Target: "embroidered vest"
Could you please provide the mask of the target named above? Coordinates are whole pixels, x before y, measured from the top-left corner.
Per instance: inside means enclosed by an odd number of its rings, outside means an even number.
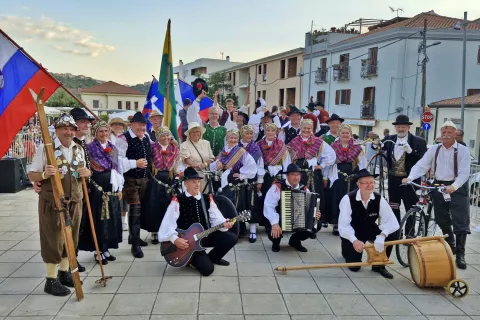
[[[126,132],[124,135],[126,138],[128,145],[126,153],[126,157],[130,160],[146,159],[148,162],[147,168],[143,169],[137,168],[132,169],[123,174],[127,177],[138,179],[147,177],[147,171],[151,165],[151,145],[149,139],[145,136],[141,141],[138,137],[132,138],[129,132]]]
[[[90,165],[90,161],[88,151],[86,140],[87,139],[84,139],[82,140],[76,137],[73,138],[73,139],[76,144],[80,146],[83,150],[85,155],[85,166],[89,169],[91,169]]]
[[[351,219],[351,225],[355,232],[355,236],[361,241],[374,240],[378,234],[382,233],[381,232],[376,222],[379,217],[380,205],[380,201],[381,197],[378,193],[374,192],[375,199],[368,202],[367,210],[363,205],[362,201],[357,201],[356,198],[357,191],[353,191],[348,194],[352,211]]]
[[[289,128],[285,130],[285,144],[287,144],[297,136],[300,134],[300,128],[296,129],[292,127],[289,127]]]
[[[400,158],[401,159],[396,160],[394,156],[391,157],[392,161],[392,165],[389,171],[389,174],[398,177],[406,177],[407,175],[405,168],[405,166],[406,152],[404,152]]]
[[[188,197],[183,193],[177,197],[178,199],[180,207],[180,212],[179,217],[177,220],[177,227],[181,229],[187,229],[194,223],[200,223],[205,229],[209,229],[210,222],[206,220],[206,216],[209,220],[209,215],[208,211],[210,207],[209,195],[202,194],[207,212],[205,214],[203,211],[201,200],[198,200],[193,197]]]
[[[330,145],[332,145],[334,141],[335,142],[336,139],[337,138],[332,135],[329,135],[325,134],[320,137],[325,141],[323,142],[325,142]]]

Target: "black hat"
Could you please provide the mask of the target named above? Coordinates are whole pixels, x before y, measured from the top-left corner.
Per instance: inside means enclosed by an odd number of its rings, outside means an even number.
[[[310,102],[306,108],[310,110],[315,110],[315,105],[312,101],[311,104]]]
[[[238,115],[242,115],[245,120],[246,124],[247,123],[249,122],[249,118],[248,114],[247,114],[243,112],[239,111],[238,114]]]
[[[344,119],[339,117],[337,114],[333,113],[330,117],[326,122],[327,124],[331,121],[337,120],[341,122],[342,124],[344,121]]]
[[[183,178],[185,180],[198,179],[202,179],[204,178],[200,176],[195,169],[191,167],[187,167],[184,171]]]
[[[193,92],[195,97],[198,97],[202,92],[202,90],[205,90],[205,92],[208,92],[208,85],[203,79],[199,78],[197,78],[193,83]]]
[[[269,117],[273,119],[274,117],[275,119],[275,115],[270,112],[271,111],[267,111],[265,112],[263,117]]]
[[[319,106],[324,107],[324,104],[322,102],[318,101],[315,102],[315,107]]]
[[[188,104],[189,106],[191,104],[191,100],[189,98],[185,98],[187,99],[184,99],[183,104],[184,106]]]
[[[297,165],[293,163],[292,163],[288,165],[286,172],[284,172],[285,174],[298,172],[302,172],[300,167]]]
[[[129,120],[131,123],[136,122],[138,122],[146,124],[147,122],[145,116],[140,111],[136,113],[135,113],[133,117],[130,119]]]
[[[289,108],[289,112],[286,114],[289,116],[294,113],[299,113],[297,114],[303,115],[304,113],[295,106],[290,106]]]
[[[409,117],[406,115],[401,114],[396,117],[396,121],[393,123],[391,124],[396,125],[412,125],[413,123],[409,121]]]
[[[360,179],[364,177],[371,177],[375,178],[379,176],[377,175],[372,174],[366,169],[362,169],[353,177],[352,182],[353,183],[355,183]]]
[[[70,114],[73,118],[76,121],[85,119],[90,121],[94,120],[94,118],[89,116],[88,115],[83,108],[73,108],[70,112]]]

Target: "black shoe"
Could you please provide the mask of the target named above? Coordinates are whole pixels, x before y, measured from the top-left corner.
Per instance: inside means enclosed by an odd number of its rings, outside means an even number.
[[[116,260],[116,257],[110,254],[107,258],[105,255],[105,259],[108,261],[111,261],[112,262]],[[102,262],[103,264],[103,261]]]
[[[376,272],[383,276],[385,278],[389,279],[393,279],[393,275],[385,268],[372,268],[372,271]]]
[[[294,248],[298,251],[303,252],[308,252],[308,249],[302,246],[301,243],[297,244],[293,244],[289,242],[289,245]]]
[[[311,239],[316,239],[317,237],[316,233],[312,233],[309,237]]]
[[[54,296],[66,296],[68,295],[72,292],[58,280],[60,279],[54,278],[46,278],[44,289],[44,292],[50,294]]]
[[[139,244],[141,247],[145,247],[148,246],[148,243],[145,241],[141,239],[139,239]],[[131,245],[132,245],[131,235],[129,235],[128,240],[128,244]],[[153,241],[152,242],[153,244]]]
[[[158,235],[154,234],[156,235],[152,235],[152,239],[151,243],[154,245],[155,245],[159,244]]]
[[[465,246],[466,242],[467,234],[457,234],[456,237],[456,249],[457,253],[456,258],[456,265],[459,269],[463,269],[463,270],[467,268],[467,264],[465,260]]]
[[[456,266],[460,269],[465,270],[467,268],[467,264],[465,260],[465,258],[463,254],[457,254],[456,259]]]
[[[86,268],[81,265],[78,261],[77,259],[77,268],[79,272],[85,272],[86,270]]]
[[[249,242],[251,243],[255,243],[257,239],[256,240],[256,235],[255,233],[251,233],[250,235]],[[255,237],[252,237],[252,235],[255,235]]]
[[[143,251],[142,251],[140,246],[132,246],[131,249],[131,251],[134,257],[137,258],[143,258],[144,256],[144,255]]]
[[[223,259],[221,259],[217,261],[213,261],[211,262],[217,265],[224,266],[229,266],[230,264],[231,263]]]
[[[71,272],[58,270],[58,274],[57,277],[60,283],[65,286],[73,288],[74,287],[74,283]]]
[[[324,228],[328,228],[328,223],[322,223],[322,227]]]
[[[272,251],[275,252],[279,252],[280,250],[280,245],[276,243],[273,243],[272,246]]]
[[[339,236],[338,225],[334,225],[333,228],[332,234],[335,236]]]
[[[101,259],[102,265],[107,265],[108,263],[107,259],[105,258],[103,254],[101,254]],[[99,263],[99,260],[97,255],[95,253],[94,256],[97,263]]]

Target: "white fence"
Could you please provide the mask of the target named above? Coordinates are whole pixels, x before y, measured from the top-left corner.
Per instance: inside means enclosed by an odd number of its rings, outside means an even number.
[[[16,136],[4,158],[26,158],[26,163],[31,164],[36,151],[38,145],[42,143],[42,138],[41,133],[18,133]]]

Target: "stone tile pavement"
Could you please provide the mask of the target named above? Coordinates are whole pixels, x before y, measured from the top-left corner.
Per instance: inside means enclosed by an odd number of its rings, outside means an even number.
[[[105,288],[94,284],[101,274],[94,262],[92,253],[81,252],[79,258],[88,271],[82,274],[85,299],[81,302],[77,302],[74,294],[66,297],[52,297],[43,293],[45,271],[39,252],[39,244],[36,195],[30,189],[16,194],[0,194],[0,320],[65,320],[83,319],[88,320],[149,320],[188,319],[269,320],[304,319],[341,320],[374,319],[397,320],[405,319],[456,320],[469,319],[480,320],[480,234],[474,234],[468,238],[467,261],[470,265],[466,271],[457,270],[457,277],[465,279],[470,284],[470,294],[461,300],[451,299],[443,289],[419,289],[410,280],[409,269],[396,264],[389,267],[395,276],[394,280],[385,280],[365,267],[358,274],[342,268],[291,272],[284,274],[272,270],[280,265],[318,264],[342,262],[339,239],[331,235],[328,229],[321,233],[318,240],[308,240],[305,245],[309,248],[309,253],[298,253],[290,249],[284,239],[281,253],[272,253],[266,235],[260,233],[257,243],[251,244],[244,238],[226,258],[232,263],[230,267],[217,267],[213,275],[209,277],[201,277],[191,268],[177,269],[168,267],[160,255],[158,246],[150,245],[144,249],[145,259],[134,259],[131,255],[127,244],[123,243],[120,249],[112,252],[118,259],[106,266],[106,274],[114,277]]]

